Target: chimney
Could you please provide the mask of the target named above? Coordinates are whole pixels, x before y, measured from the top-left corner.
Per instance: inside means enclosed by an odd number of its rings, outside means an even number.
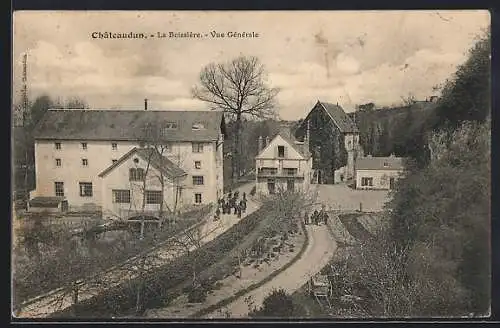
[[[259,136],[258,139],[258,153],[260,153],[262,151],[263,147],[263,140],[262,136]]]
[[[144,110],[147,110],[148,108],[148,100],[146,97],[144,100]]]

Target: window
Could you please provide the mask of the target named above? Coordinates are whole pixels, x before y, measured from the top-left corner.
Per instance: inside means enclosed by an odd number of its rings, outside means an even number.
[[[160,191],[148,191],[147,189],[146,194],[146,204],[161,204],[162,202],[162,192]]]
[[[195,160],[194,165],[196,169],[201,169],[201,161],[196,161]]]
[[[130,190],[112,190],[113,198],[113,202],[116,203],[130,203]]]
[[[265,168],[259,168],[259,169],[258,173],[262,175],[276,175],[278,169],[276,168],[269,168],[263,167]]]
[[[80,192],[80,196],[83,197],[92,197],[93,193],[92,187],[92,183],[90,182],[80,182],[79,184]]]
[[[373,178],[371,177],[365,177],[361,178],[361,186],[373,186]]]
[[[55,145],[55,149],[60,150],[61,148],[61,143],[60,142],[56,142]]]
[[[112,164],[114,164],[118,161],[116,159],[112,159]]]
[[[144,169],[140,168],[131,168],[129,172],[129,180],[132,181],[143,181],[145,177],[144,176]]]
[[[193,143],[192,146],[192,152],[195,153],[202,153],[203,151],[203,143]]]
[[[177,123],[175,122],[167,122],[163,124],[163,128],[161,130],[161,136],[164,137],[168,135],[169,131],[169,130],[173,130],[177,129]]]
[[[88,159],[84,159],[86,158],[82,159],[82,165],[84,166],[88,166]]]
[[[296,175],[297,173],[297,168],[285,168],[284,170],[287,176],[288,175]]]
[[[82,142],[81,145],[83,150],[87,150],[87,143],[86,142]]]
[[[285,147],[283,146],[278,146],[278,157],[285,157]]]
[[[117,143],[112,143],[111,146],[112,146],[112,150],[117,150]]]
[[[196,193],[194,194],[195,198],[195,204],[201,204],[202,202],[202,194],[200,193]]]
[[[64,197],[64,183],[62,182],[54,182],[55,190],[55,195],[60,197]]]
[[[60,167],[62,163],[61,159],[57,158],[56,157],[55,162],[56,166]]]
[[[294,179],[288,179],[287,182],[287,191],[294,191],[295,189]]]
[[[192,177],[193,181],[193,185],[203,185],[204,183],[204,177],[202,176],[194,176]]]
[[[197,130],[204,129],[204,125],[201,123],[194,123],[192,126],[192,130]]]
[[[388,166],[389,168],[389,163],[388,162],[384,162],[383,165],[383,167],[387,168]]]

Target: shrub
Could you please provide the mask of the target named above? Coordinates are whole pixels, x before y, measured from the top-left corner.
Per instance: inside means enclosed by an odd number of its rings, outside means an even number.
[[[204,286],[200,286],[198,287],[192,288],[188,295],[188,302],[191,303],[201,303],[205,301],[207,297],[208,292],[206,288]]]
[[[295,317],[299,316],[301,312],[301,307],[295,304],[291,296],[283,289],[274,290],[264,299],[263,304],[261,308],[250,312],[249,315],[251,317],[271,317],[288,318]]]

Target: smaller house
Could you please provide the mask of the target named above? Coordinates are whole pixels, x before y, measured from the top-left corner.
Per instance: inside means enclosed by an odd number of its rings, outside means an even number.
[[[312,157],[309,151],[308,132],[304,142],[295,141],[291,136],[289,127],[285,127],[270,141],[268,136],[264,145],[263,138],[259,137],[259,151],[256,157],[256,194],[265,195],[273,194],[280,191],[304,191],[308,189],[312,176]]]
[[[356,181],[356,189],[374,189],[389,190],[394,188],[396,180],[400,178],[402,175],[404,168],[403,158],[392,156],[386,157],[374,157],[370,156],[357,158],[355,167]]]
[[[172,162],[153,148],[139,148],[135,147],[99,174],[102,179],[103,211],[107,216],[130,217],[140,213],[156,216],[160,211],[165,212],[174,211],[182,206],[182,192],[185,186],[186,172]]]

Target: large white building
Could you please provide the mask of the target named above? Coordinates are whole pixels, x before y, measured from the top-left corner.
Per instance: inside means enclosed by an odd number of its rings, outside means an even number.
[[[259,152],[256,158],[256,193],[260,195],[266,195],[273,194],[280,191],[307,191],[311,182],[312,174],[312,157],[309,151],[308,133],[304,142],[295,141],[290,135],[289,131],[283,129],[272,139],[259,137]]]
[[[225,128],[223,113],[218,111],[101,110],[88,109],[84,110],[49,110],[43,117],[35,130],[35,154],[36,188],[29,196],[39,203],[45,197],[65,199],[70,211],[88,210],[102,210],[105,215],[127,216],[132,211],[180,210],[195,205],[216,202],[223,192],[223,147]]]

